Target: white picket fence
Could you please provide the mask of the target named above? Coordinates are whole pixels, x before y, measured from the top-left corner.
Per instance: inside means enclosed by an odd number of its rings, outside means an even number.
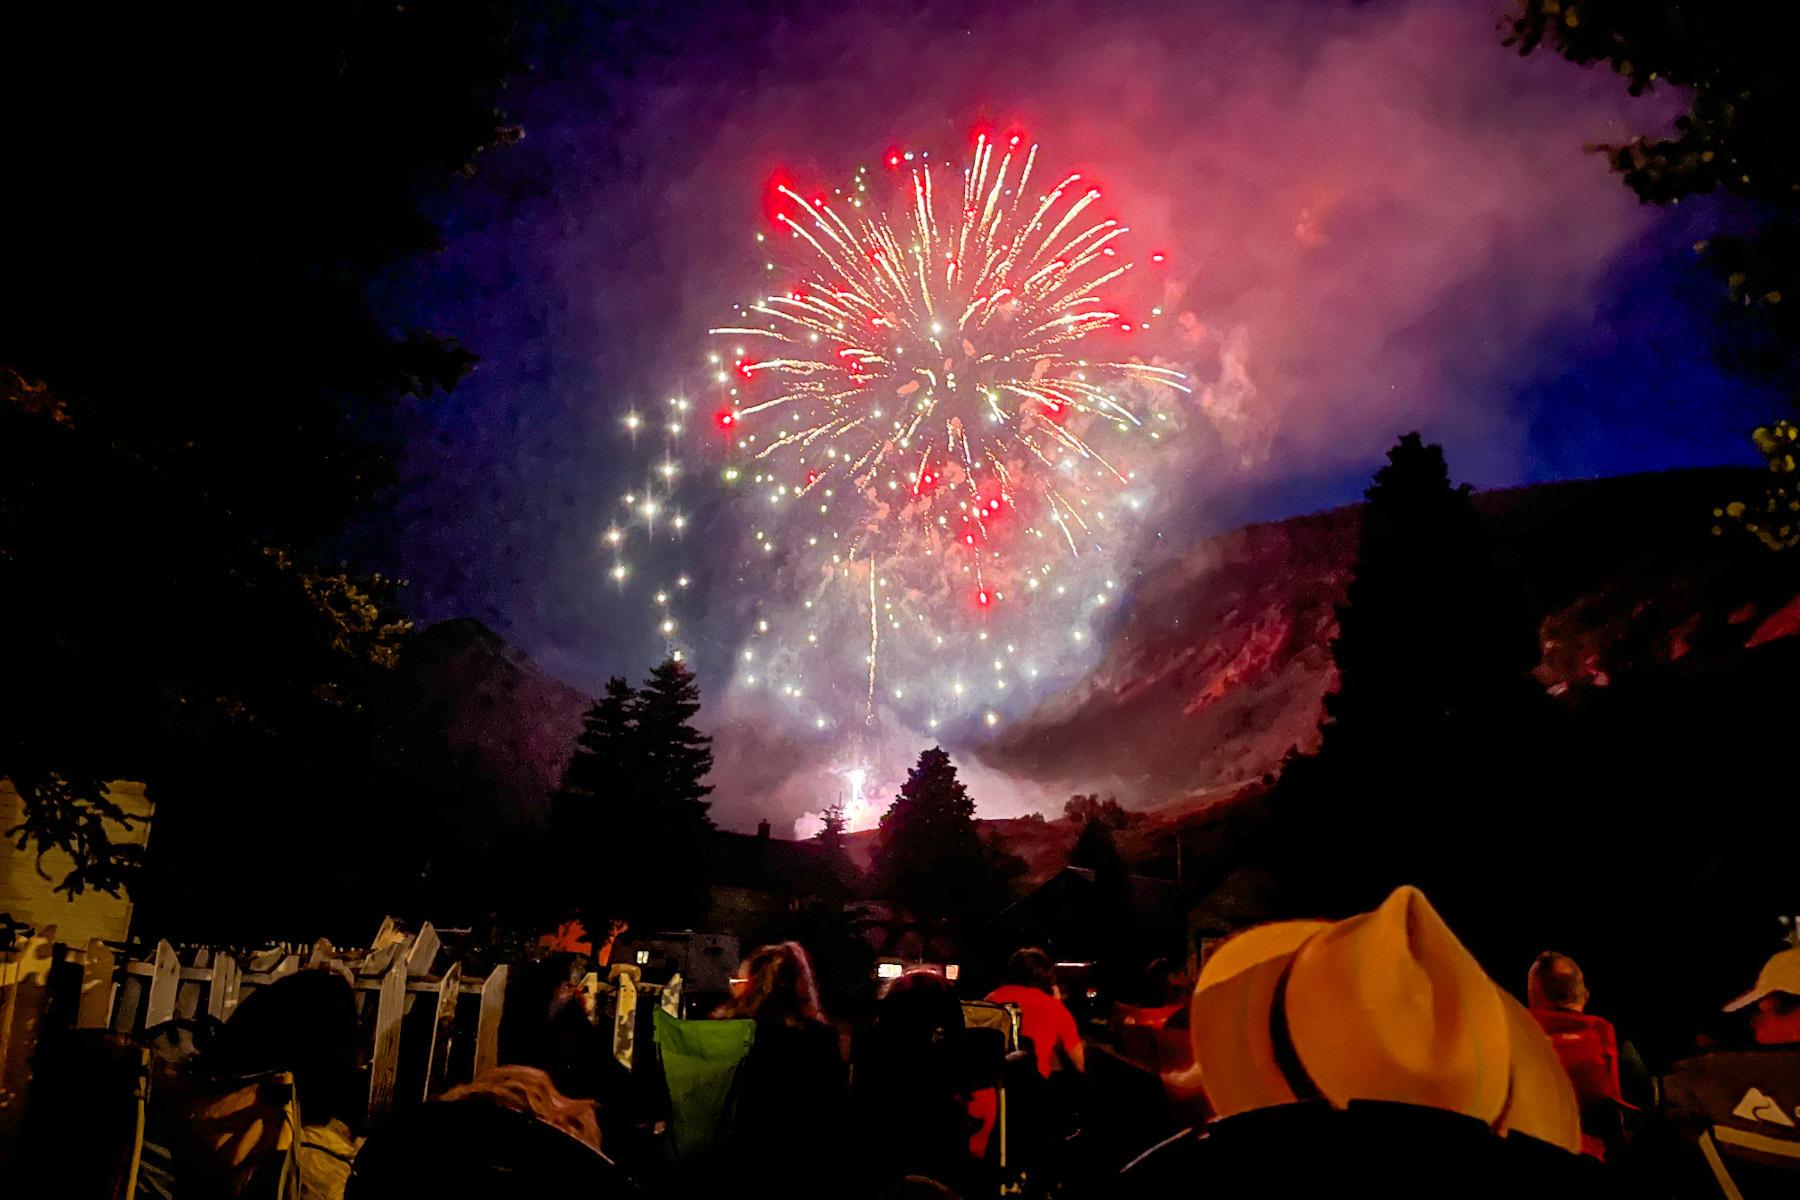
[[[426,1100],[459,1081],[450,1079],[452,1041],[468,1035],[468,1020],[458,1021],[459,1002],[468,996],[476,1009],[468,1078],[496,1064],[508,971],[503,964],[482,977],[466,976],[459,961],[439,969],[442,947],[437,931],[428,922],[415,934],[403,933],[390,918],[366,951],[339,951],[323,938],[306,951],[284,946],[249,952],[231,948],[195,947],[182,952],[164,940],[143,960],[124,959],[102,941],[58,949],[53,926],[0,953],[0,1149],[9,1130],[15,1130],[30,1076],[32,1059],[44,1022],[133,1035],[171,1020],[208,1016],[224,1022],[253,990],[307,967],[334,970],[352,983],[360,1016],[373,1004],[372,1044],[366,1048],[369,1067],[368,1118],[376,1122],[394,1109],[401,1063],[403,1022],[420,1002],[433,1007],[419,1094],[397,1097],[404,1103]],[[74,1011],[52,1012],[51,970],[81,973]]]

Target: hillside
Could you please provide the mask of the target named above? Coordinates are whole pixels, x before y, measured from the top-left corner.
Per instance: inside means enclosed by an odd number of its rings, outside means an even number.
[[[1290,748],[1313,748],[1324,695],[1335,684],[1329,646],[1336,629],[1335,609],[1354,568],[1361,509],[1351,507],[1249,527],[1201,543],[1185,555],[1142,577],[1126,606],[1130,616],[1090,676],[1010,727],[981,753],[987,764],[1022,778],[1112,780],[1127,806],[1180,811],[1231,795],[1277,770]],[[1755,471],[1722,469],[1543,485],[1478,494],[1476,503],[1491,522],[1500,555],[1520,566],[1542,617],[1542,680],[1552,693],[1576,698],[1629,672],[1684,659],[1727,656],[1800,629],[1800,567],[1745,540],[1711,534],[1713,505],[1751,493],[1761,480]]]

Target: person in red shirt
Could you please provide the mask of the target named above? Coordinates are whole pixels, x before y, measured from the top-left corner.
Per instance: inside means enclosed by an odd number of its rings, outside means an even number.
[[[1044,950],[1024,947],[1010,956],[1005,973],[1007,982],[985,997],[990,1002],[1017,1005],[1021,1011],[1022,1034],[1032,1042],[1040,1075],[1048,1079],[1057,1066],[1059,1052],[1075,1071],[1085,1071],[1085,1056],[1075,1020],[1058,995],[1051,960]]]
[[[1530,968],[1527,987],[1530,1014],[1547,1035],[1574,1087],[1582,1113],[1582,1152],[1604,1161],[1607,1141],[1617,1141],[1619,1111],[1625,1106],[1620,1083],[1620,1053],[1616,1032],[1608,1020],[1585,1013],[1588,993],[1580,966],[1564,954],[1548,951],[1539,955]]]

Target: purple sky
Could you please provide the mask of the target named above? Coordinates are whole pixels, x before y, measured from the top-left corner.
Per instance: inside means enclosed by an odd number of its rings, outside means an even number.
[[[1505,3],[1145,3],[1032,3],[623,5],[526,23],[520,43],[535,67],[509,101],[526,139],[485,159],[479,177],[445,200],[448,249],[386,287],[395,314],[460,337],[482,360],[456,394],[410,410],[395,552],[422,618],[476,615],[577,686],[595,690],[609,672],[637,674],[664,649],[641,597],[611,587],[601,535],[646,464],[621,434],[622,413],[691,388],[706,329],[760,284],[753,232],[771,170],[828,185],[894,145],[959,149],[978,120],[1022,125],[1055,162],[1100,179],[1146,245],[1169,250],[1163,304],[1181,325],[1177,349],[1200,382],[1201,435],[1186,440],[1157,517],[1168,550],[1235,524],[1354,500],[1395,435],[1415,427],[1445,445],[1454,475],[1483,486],[1750,459],[1743,433],[1771,404],[1717,369],[1711,291],[1689,250],[1715,214],[1644,209],[1584,144],[1661,128],[1674,97],[1631,100],[1613,76],[1500,46]],[[723,501],[698,502],[686,560],[696,581],[683,624],[705,687],[718,695],[746,615],[736,585],[746,526]],[[727,821],[751,801],[721,793]]]

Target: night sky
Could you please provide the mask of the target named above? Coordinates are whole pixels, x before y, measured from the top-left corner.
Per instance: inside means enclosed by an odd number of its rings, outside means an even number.
[[[627,517],[619,497],[641,487],[661,442],[627,437],[623,416],[703,391],[705,331],[763,286],[757,231],[772,171],[828,187],[896,145],[962,155],[978,122],[1026,129],[1055,163],[1102,179],[1143,246],[1167,248],[1162,301],[1178,318],[1166,344],[1197,382],[1195,424],[1169,450],[1142,536],[1116,548],[1114,566],[1128,577],[1213,532],[1356,500],[1387,445],[1412,427],[1444,445],[1455,477],[1485,487],[1755,459],[1744,434],[1774,406],[1719,367],[1716,283],[1700,272],[1691,246],[1720,220],[1708,206],[1646,209],[1585,145],[1660,130],[1677,109],[1674,96],[1631,99],[1614,75],[1502,47],[1500,0],[1474,3],[1061,3],[771,4],[547,6],[522,24],[519,48],[531,67],[507,99],[525,139],[484,157],[479,175],[439,201],[446,251],[381,283],[392,317],[456,336],[481,359],[457,391],[406,411],[403,481],[388,542],[421,620],[475,615],[568,682],[595,691],[609,673],[639,675],[671,645],[658,631],[654,580],[687,572],[677,644],[694,661],[723,743],[767,731],[842,769],[844,737],[775,711],[731,682],[759,584],[743,567],[751,517],[702,470],[682,492],[691,525],[681,544],[616,586],[602,532]],[[1044,656],[1046,689],[1075,679],[1091,650]],[[917,723],[883,714],[896,746],[929,740]],[[817,673],[850,681],[866,668],[849,650]],[[1014,717],[1044,693],[1019,690],[1001,710]],[[878,787],[894,768],[871,762]]]

